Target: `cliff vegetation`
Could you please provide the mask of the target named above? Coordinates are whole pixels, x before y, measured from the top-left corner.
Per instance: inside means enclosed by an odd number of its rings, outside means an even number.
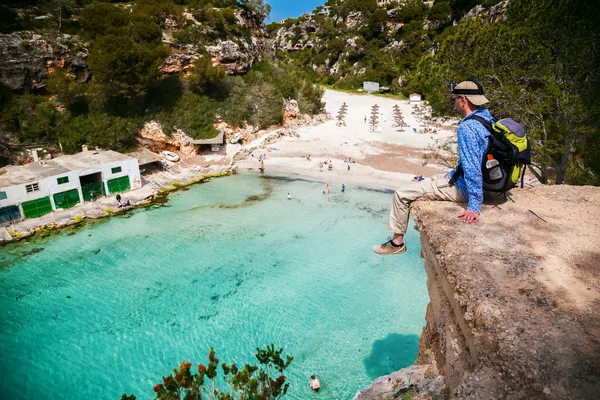
[[[315,87],[300,69],[285,66],[273,58],[272,42],[267,37],[264,22],[270,7],[260,0],[178,0],[93,1],[83,0],[15,0],[2,7],[0,23],[0,50],[7,56],[0,65],[0,165],[10,163],[13,156],[26,147],[60,148],[67,153],[80,152],[82,144],[123,151],[134,149],[139,129],[149,120],[159,121],[168,133],[180,128],[190,137],[199,139],[215,137],[216,133],[215,122],[224,121],[234,126],[251,125],[257,129],[281,122],[283,101],[287,98],[297,99],[301,112],[311,114],[321,111],[321,90]]]
[[[600,140],[598,95],[600,91],[600,3],[581,0],[465,0],[429,1],[413,0],[384,2],[373,0],[330,0],[310,14],[294,19],[274,22],[266,26],[274,41],[278,58],[304,69],[317,82],[340,89],[359,90],[365,80],[379,82],[383,91],[407,96],[414,92],[423,94],[430,103],[435,115],[446,116],[452,113],[448,99],[447,83],[474,77],[486,88],[492,113],[498,118],[510,117],[524,124],[534,144],[533,152],[535,167],[531,169],[543,183],[600,184]]]

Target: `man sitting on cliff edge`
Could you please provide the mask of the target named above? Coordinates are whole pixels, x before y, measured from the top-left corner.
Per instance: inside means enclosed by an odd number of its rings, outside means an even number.
[[[393,232],[393,236],[389,241],[373,246],[373,252],[382,255],[402,254],[406,252],[406,245],[404,240],[409,218],[409,207],[412,202],[418,200],[434,200],[460,202],[467,202],[467,208],[457,216],[469,224],[478,222],[483,196],[483,181],[481,164],[488,145],[489,131],[479,122],[472,119],[464,120],[471,115],[477,115],[488,121],[492,121],[492,116],[484,106],[488,101],[480,84],[472,78],[457,85],[450,84],[451,96],[451,103],[459,114],[463,117],[457,131],[459,160],[456,168],[450,172],[435,175],[428,180],[421,182],[411,182],[400,188],[395,192],[387,225],[388,230]],[[453,179],[454,174],[460,166],[464,172]]]

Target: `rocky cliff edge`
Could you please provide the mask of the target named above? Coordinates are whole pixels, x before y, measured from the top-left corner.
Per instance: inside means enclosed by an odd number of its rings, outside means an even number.
[[[600,187],[538,186],[522,190],[514,190],[505,202],[502,197],[483,206],[480,224],[465,225],[456,216],[463,208],[457,204],[445,202],[416,202],[412,209],[417,228],[421,231],[422,253],[427,274],[430,303],[415,365],[377,380],[368,388],[358,393],[354,399],[402,398],[410,392],[411,398],[496,399],[593,399],[600,393],[600,210]]]

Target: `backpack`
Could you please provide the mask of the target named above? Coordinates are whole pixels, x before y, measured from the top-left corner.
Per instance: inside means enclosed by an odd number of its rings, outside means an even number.
[[[503,119],[496,122],[492,119],[492,123],[477,115],[473,115],[467,118],[480,122],[490,133],[488,145],[482,161],[483,189],[487,191],[504,193],[516,186],[520,176],[522,189],[526,165],[531,165],[531,147],[522,125],[509,118]],[[464,172],[459,167],[453,180]]]

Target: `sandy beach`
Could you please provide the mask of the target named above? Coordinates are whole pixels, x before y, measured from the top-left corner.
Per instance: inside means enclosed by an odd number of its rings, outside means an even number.
[[[262,139],[244,145],[243,147],[257,147],[250,156],[243,159],[236,158],[236,165],[241,172],[248,171],[258,173],[260,165],[259,156],[265,154],[265,174],[294,177],[302,177],[326,183],[347,181],[364,186],[386,189],[394,189],[399,185],[410,180],[416,175],[429,176],[448,169],[442,166],[424,163],[423,150],[437,139],[447,138],[455,133],[448,126],[438,129],[439,133],[415,133],[423,130],[427,125],[413,113],[413,105],[406,100],[397,100],[365,94],[355,94],[326,90],[323,100],[326,104],[326,112],[333,118],[318,125],[297,128],[298,137],[282,137],[265,145],[257,146]],[[379,107],[379,129],[375,132],[370,131],[368,121],[372,108],[376,103]],[[405,122],[410,126],[403,128],[393,127],[393,108],[395,104],[399,106]],[[336,117],[343,103],[347,105],[346,126],[336,126]],[[330,159],[333,167],[330,172],[326,164],[321,172],[319,164]],[[351,158],[353,163],[344,162]],[[310,155],[310,161],[305,158]]]
[[[355,94],[326,90],[323,100],[326,104],[325,111],[332,117],[325,122],[307,126],[286,126],[264,131],[253,141],[240,144],[227,144],[226,151],[220,154],[202,154],[171,164],[169,169],[144,176],[144,186],[140,189],[130,191],[122,196],[137,206],[145,206],[160,189],[174,188],[174,184],[187,185],[202,176],[217,176],[236,168],[241,173],[259,173],[259,156],[264,155],[265,175],[305,179],[337,186],[343,183],[349,188],[360,186],[370,188],[394,190],[400,185],[411,180],[416,175],[430,176],[449,168],[425,162],[423,156],[426,146],[454,135],[452,121],[437,129],[439,133],[416,133],[432,126],[427,126],[407,100],[397,100],[365,94]],[[128,211],[117,207],[116,196],[108,196],[79,206],[53,212],[38,218],[22,220],[8,227],[0,227],[0,242],[16,240],[32,235],[36,229],[47,227],[55,228],[74,224],[83,219],[101,218]],[[372,108],[376,103],[379,107],[378,112],[379,125],[376,132],[371,131],[364,117],[370,118]],[[393,127],[393,108],[395,104],[399,106],[407,128]],[[343,103],[348,107],[344,126],[336,126],[336,117]],[[280,136],[281,131],[296,133],[291,136]],[[320,169],[320,162],[330,161],[332,171],[326,163]]]

